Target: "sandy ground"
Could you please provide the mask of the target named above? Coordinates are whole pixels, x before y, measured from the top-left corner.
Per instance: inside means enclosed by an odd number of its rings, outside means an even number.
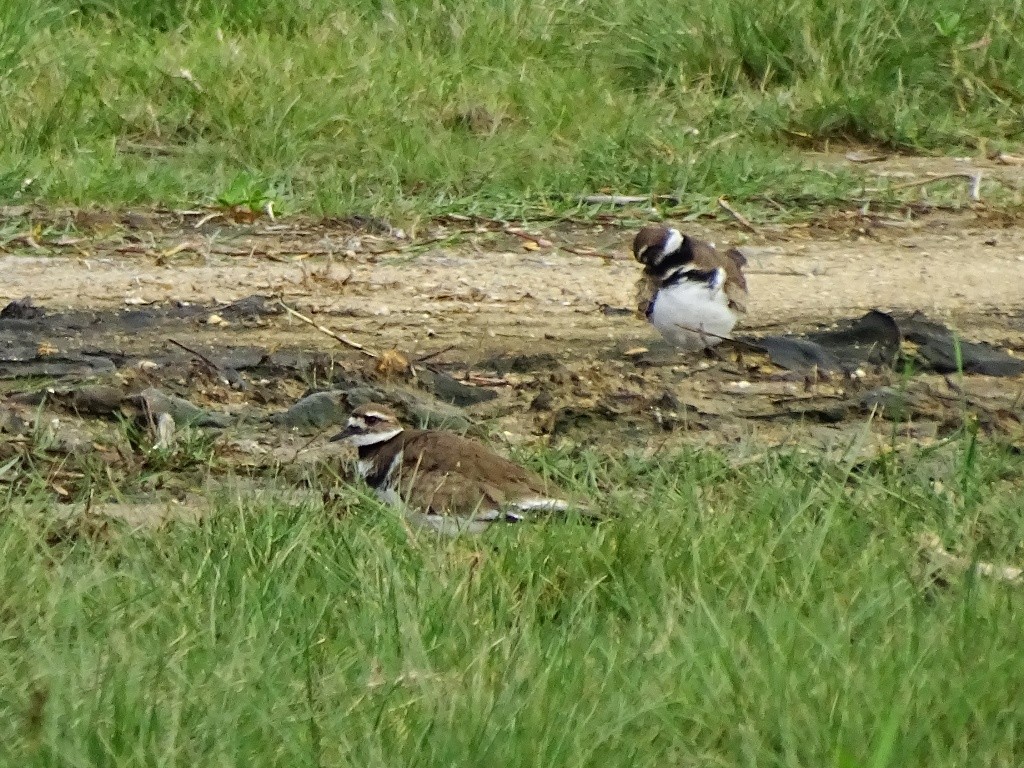
[[[119,230],[104,237],[59,237],[33,247],[13,241],[0,258],[4,272],[0,297],[10,300],[26,296],[53,308],[115,308],[173,301],[228,302],[255,293],[279,296],[292,305],[314,313],[332,327],[373,348],[399,347],[414,352],[451,345],[466,349],[518,349],[579,344],[581,354],[591,353],[594,344],[615,347],[657,337],[644,323],[620,310],[632,307],[638,267],[629,256],[630,228],[580,227],[554,232],[532,229],[555,244],[535,251],[531,242],[502,233],[470,234],[454,246],[416,248],[399,241],[355,235],[318,225],[213,226],[197,232],[186,223],[145,233],[149,241]],[[750,237],[725,227],[687,226],[687,231],[723,244],[740,244],[749,259],[750,313],[744,324],[746,331],[800,331],[872,309],[919,310],[951,324],[974,339],[1021,345],[1021,316],[1024,312],[1024,228],[998,226],[971,212],[957,215],[937,214],[920,219],[864,219],[833,227],[787,227]],[[594,250],[614,258],[568,254],[557,246]],[[281,333],[318,337],[314,330],[298,325]]]

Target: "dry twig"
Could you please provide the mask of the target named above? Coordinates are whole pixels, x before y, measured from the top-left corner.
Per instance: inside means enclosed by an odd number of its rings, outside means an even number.
[[[244,382],[236,371],[230,369],[206,356],[194,349],[172,338],[166,340],[173,345],[178,347],[199,359],[207,367],[210,374],[217,377],[221,383],[235,389],[240,389],[245,387]]]
[[[223,367],[201,353],[172,338],[167,338],[168,343],[178,347],[199,359],[217,374],[222,374]]]
[[[367,349],[362,345],[317,323],[313,320],[291,308],[280,299],[278,299],[279,304],[284,310],[297,319],[310,325],[322,333],[351,348],[359,351],[366,356],[377,359],[379,354]]]
[[[753,234],[757,234],[758,230],[752,223],[730,205],[726,199],[723,197],[717,200],[718,205],[725,211],[745,229]]]
[[[982,174],[979,170],[972,173],[960,172],[944,174],[924,179],[920,179],[895,185],[888,187],[888,191],[901,190],[925,186],[935,183],[956,179],[963,179],[969,181],[968,195],[973,202],[980,202],[980,189],[982,178]]]
[[[293,457],[289,463],[293,464],[298,461],[300,454],[309,448],[315,441],[319,439],[330,430],[337,427],[335,425],[327,425],[318,430],[316,433],[295,450]]]
[[[727,341],[745,348],[758,351],[764,351],[761,347],[729,336],[719,335],[703,329],[696,329],[680,323],[674,323],[675,327],[696,334],[701,337],[708,337],[717,339],[721,341]]]
[[[427,353],[421,356],[416,358],[414,362],[420,364],[437,357],[456,348],[457,345],[452,344],[432,352]]]

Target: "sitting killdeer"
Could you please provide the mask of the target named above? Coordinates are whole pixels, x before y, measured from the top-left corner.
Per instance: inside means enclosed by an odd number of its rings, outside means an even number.
[[[346,441],[358,450],[357,471],[381,500],[402,510],[410,522],[449,535],[481,532],[495,522],[518,522],[538,513],[563,512],[571,506],[567,497],[548,485],[541,477],[497,454],[477,441],[446,431],[405,429],[392,411],[384,406],[370,403],[357,407],[349,418],[347,428],[331,439]]]
[[[650,224],[641,229],[633,240],[634,258],[645,266],[638,284],[638,309],[671,344],[685,350],[700,350],[714,346],[729,336],[739,317],[746,312],[747,287],[742,271],[747,259],[737,250],[732,249],[723,254],[716,250],[713,244],[682,235],[678,230]]]

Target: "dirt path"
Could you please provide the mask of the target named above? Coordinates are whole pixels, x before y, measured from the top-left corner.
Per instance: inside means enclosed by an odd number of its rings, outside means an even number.
[[[9,397],[0,406],[0,430],[15,434],[0,440],[0,459],[27,449],[40,400],[58,416],[63,432],[48,449],[55,492],[65,502],[91,492],[92,471],[120,457],[117,474],[99,482],[142,493],[150,442],[126,447],[121,418],[135,418],[142,433],[153,428],[153,390],[184,398],[212,415],[209,436],[221,470],[275,473],[318,461],[330,429],[346,417],[356,391],[397,404],[413,419],[454,410],[464,426],[474,422],[498,442],[566,441],[570,444],[656,452],[681,443],[720,446],[741,462],[776,445],[868,456],[891,448],[894,431],[910,442],[934,441],[961,428],[968,411],[986,431],[1018,439],[1024,435],[1024,383],[1019,376],[970,376],[958,381],[926,368],[907,381],[902,370],[870,365],[853,376],[786,371],[749,352],[713,361],[658,349],[658,334],[631,313],[639,268],[627,251],[635,226],[576,225],[533,231],[543,244],[462,221],[412,240],[358,231],[346,224],[298,221],[233,224],[198,211],[191,214],[121,214],[82,221],[53,214],[40,223],[7,222],[0,304],[30,296],[44,313],[23,309],[0,319],[0,380]],[[958,330],[966,340],[989,342],[1024,357],[1024,227],[1006,226],[971,211],[915,218],[844,216],[806,226],[774,227],[748,237],[729,227],[685,226],[694,235],[746,249],[752,311],[742,332],[793,333],[859,317],[868,309],[917,310]],[[381,372],[373,361],[279,310],[274,296],[374,351],[398,349],[410,359],[430,355],[417,374]],[[311,440],[307,422],[277,420],[313,391],[320,433]],[[169,471],[178,496],[205,482],[205,461]],[[217,307],[255,294],[269,298],[233,308]],[[650,346],[650,356],[630,351]]]
[[[383,244],[320,226],[210,227],[199,233],[186,225],[146,233],[151,244],[134,244],[123,235],[76,239],[72,245],[6,248],[0,298],[11,300],[28,295],[47,307],[108,308],[174,301],[227,302],[255,293],[281,295],[292,304],[330,317],[330,325],[375,348],[396,346],[416,352],[454,344],[464,351],[579,345],[580,354],[591,354],[595,344],[612,348],[656,337],[646,325],[618,309],[631,308],[638,269],[627,253],[631,230],[580,229],[549,235],[554,242],[597,248],[616,257],[610,260],[550,250],[526,250],[521,240],[505,235],[478,235],[454,246],[372,255]],[[1000,227],[968,215],[929,217],[923,220],[857,220],[841,229],[782,228],[753,239],[722,228],[691,226],[686,230],[718,242],[740,244],[750,259],[751,312],[746,330],[799,331],[873,308],[921,311],[952,324],[973,338],[1014,346],[1022,345],[1020,316],[1024,313],[1024,228]],[[290,341],[324,342],[312,329],[300,325],[280,328]]]

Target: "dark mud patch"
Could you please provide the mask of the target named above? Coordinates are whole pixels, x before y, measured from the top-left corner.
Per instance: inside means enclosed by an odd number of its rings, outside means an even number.
[[[390,353],[406,364],[382,369],[380,361],[315,333],[298,345],[287,317],[269,297],[254,296],[230,304],[202,305],[181,303],[130,309],[58,312],[23,300],[0,319],[0,384],[6,394],[0,427],[0,483],[45,482],[58,503],[130,504],[135,497],[155,510],[194,509],[196,489],[208,486],[211,477],[250,476],[325,493],[344,484],[349,472],[344,447],[327,442],[354,406],[371,400],[389,402],[414,423],[471,431],[510,443],[551,442],[580,449],[653,452],[682,443],[720,446],[742,454],[756,446],[818,446],[823,450],[880,450],[885,440],[935,441],[966,426],[1015,441],[1024,434],[1024,385],[1019,358],[1005,350],[960,339],[943,326],[920,316],[898,318],[876,312],[829,331],[802,337],[749,338],[745,343],[721,347],[715,357],[684,357],[665,349],[632,349],[628,354],[551,348],[511,354],[488,349],[473,357],[448,348],[422,361],[397,349]],[[971,374],[976,364],[996,367],[1003,376]]]

